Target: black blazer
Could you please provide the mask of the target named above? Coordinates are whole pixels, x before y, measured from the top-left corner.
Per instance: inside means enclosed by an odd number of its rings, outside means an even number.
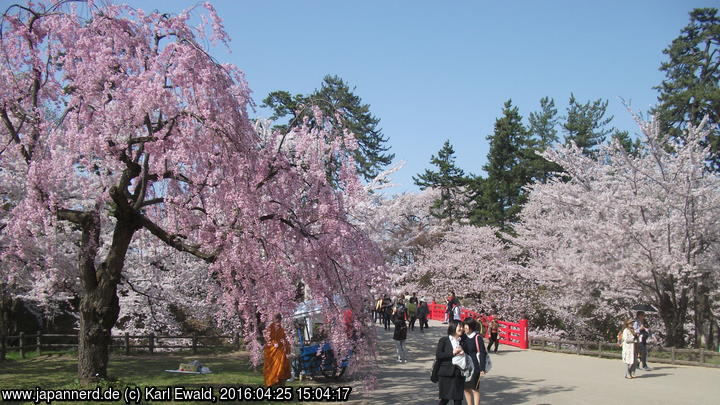
[[[448,336],[445,336],[439,339],[436,351],[436,359],[438,363],[438,376],[445,377],[452,377],[460,374],[460,370],[452,363],[453,353],[452,345]]]

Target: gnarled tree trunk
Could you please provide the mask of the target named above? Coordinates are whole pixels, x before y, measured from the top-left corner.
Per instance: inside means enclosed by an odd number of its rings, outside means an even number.
[[[105,261],[96,267],[95,262],[99,245],[100,223],[98,213],[84,213],[81,217],[82,236],[79,263],[79,268],[82,292],[80,306],[80,327],[78,353],[78,379],[84,384],[109,377],[107,372],[112,329],[117,321],[120,309],[117,290],[128,247],[134,233],[138,228],[137,224],[119,218],[114,230],[112,244]]]

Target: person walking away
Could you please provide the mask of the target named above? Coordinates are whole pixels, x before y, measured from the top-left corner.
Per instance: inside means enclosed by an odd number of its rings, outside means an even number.
[[[390,298],[386,295],[385,295],[382,302],[381,308],[382,312],[383,324],[385,330],[388,330],[390,325],[390,319],[392,312],[392,302]]]
[[[647,343],[648,340],[651,336],[651,332],[647,321],[644,321],[640,329],[639,333],[640,337],[639,348],[639,356],[640,364],[637,365],[642,367],[644,371],[650,371],[651,369],[647,364],[647,358],[648,354]]]
[[[397,359],[398,362],[408,362],[406,357],[407,351],[405,347],[405,341],[407,338],[407,324],[406,322],[407,312],[401,299],[398,302],[392,318],[395,327],[393,335],[393,341],[395,339]]]
[[[487,351],[490,351],[493,344],[495,345],[494,353],[497,353],[499,342],[498,336],[499,330],[499,325],[497,320],[493,319],[488,327],[490,333],[489,342],[487,347]]]
[[[417,317],[417,302],[413,302],[411,297],[411,299],[407,305],[407,313],[409,320],[409,324],[411,332],[412,331],[414,331],[414,328]]]
[[[471,318],[465,318],[464,323],[465,334],[466,338],[462,340],[462,345],[464,352],[470,356],[473,362],[474,370],[470,381],[465,381],[464,386],[464,393],[465,399],[468,405],[480,405],[480,390],[479,392],[480,377],[485,375],[485,368],[487,353],[485,348],[484,341],[480,333],[480,327],[478,322]]]
[[[428,326],[428,321],[429,309],[425,301],[421,300],[419,303],[419,306],[417,310],[417,318],[419,319],[420,331],[423,332]]]
[[[635,345],[637,342],[637,334],[632,327],[632,320],[628,319],[625,322],[622,334],[622,358],[623,362],[626,366],[626,371],[625,378],[630,379],[635,378],[636,360]]]
[[[447,335],[439,339],[436,350],[436,357],[438,373],[439,405],[447,405],[452,399],[455,405],[461,405],[464,393],[464,379],[459,368],[453,364],[453,357],[465,354],[460,344],[461,337],[464,332],[464,325],[460,322],[450,319],[448,323]]]
[[[270,337],[264,348],[264,361],[263,368],[264,384],[268,387],[278,385],[282,385],[284,381],[291,377],[290,363],[288,357],[291,348],[281,324],[282,317],[279,313],[274,316],[274,320],[269,326],[269,333]]]

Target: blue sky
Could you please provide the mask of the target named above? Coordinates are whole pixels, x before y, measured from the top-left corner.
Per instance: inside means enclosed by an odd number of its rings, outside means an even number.
[[[257,103],[271,91],[280,89],[305,94],[318,87],[326,74],[336,74],[348,82],[378,118],[397,161],[406,161],[405,167],[394,176],[395,192],[415,190],[411,177],[429,167],[430,158],[448,138],[455,147],[458,165],[467,172],[481,173],[489,147],[486,136],[490,134],[504,102],[511,98],[524,117],[538,109],[540,97],[551,96],[562,114],[572,91],[580,101],[601,98],[609,100],[608,113],[614,115],[614,126],[637,134],[637,127],[620,99],[628,100],[635,111],[645,111],[656,102],[657,92],[651,88],[659,84],[664,76],[657,68],[664,59],[662,52],[688,22],[688,12],[697,7],[718,7],[720,2],[701,0],[669,1],[520,1],[506,2],[474,1],[247,1],[213,0],[230,36],[232,54],[219,47],[211,51],[218,60],[235,64],[244,70]],[[197,1],[132,1],[127,2],[135,7],[173,13],[192,5]],[[259,108],[257,115],[270,115]]]

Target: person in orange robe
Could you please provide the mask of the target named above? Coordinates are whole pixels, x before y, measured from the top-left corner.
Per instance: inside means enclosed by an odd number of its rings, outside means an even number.
[[[290,363],[287,356],[291,349],[285,333],[281,325],[281,314],[275,314],[274,321],[269,326],[270,338],[264,348],[264,361],[263,370],[265,386],[271,386],[279,384],[290,378],[291,374]]]

